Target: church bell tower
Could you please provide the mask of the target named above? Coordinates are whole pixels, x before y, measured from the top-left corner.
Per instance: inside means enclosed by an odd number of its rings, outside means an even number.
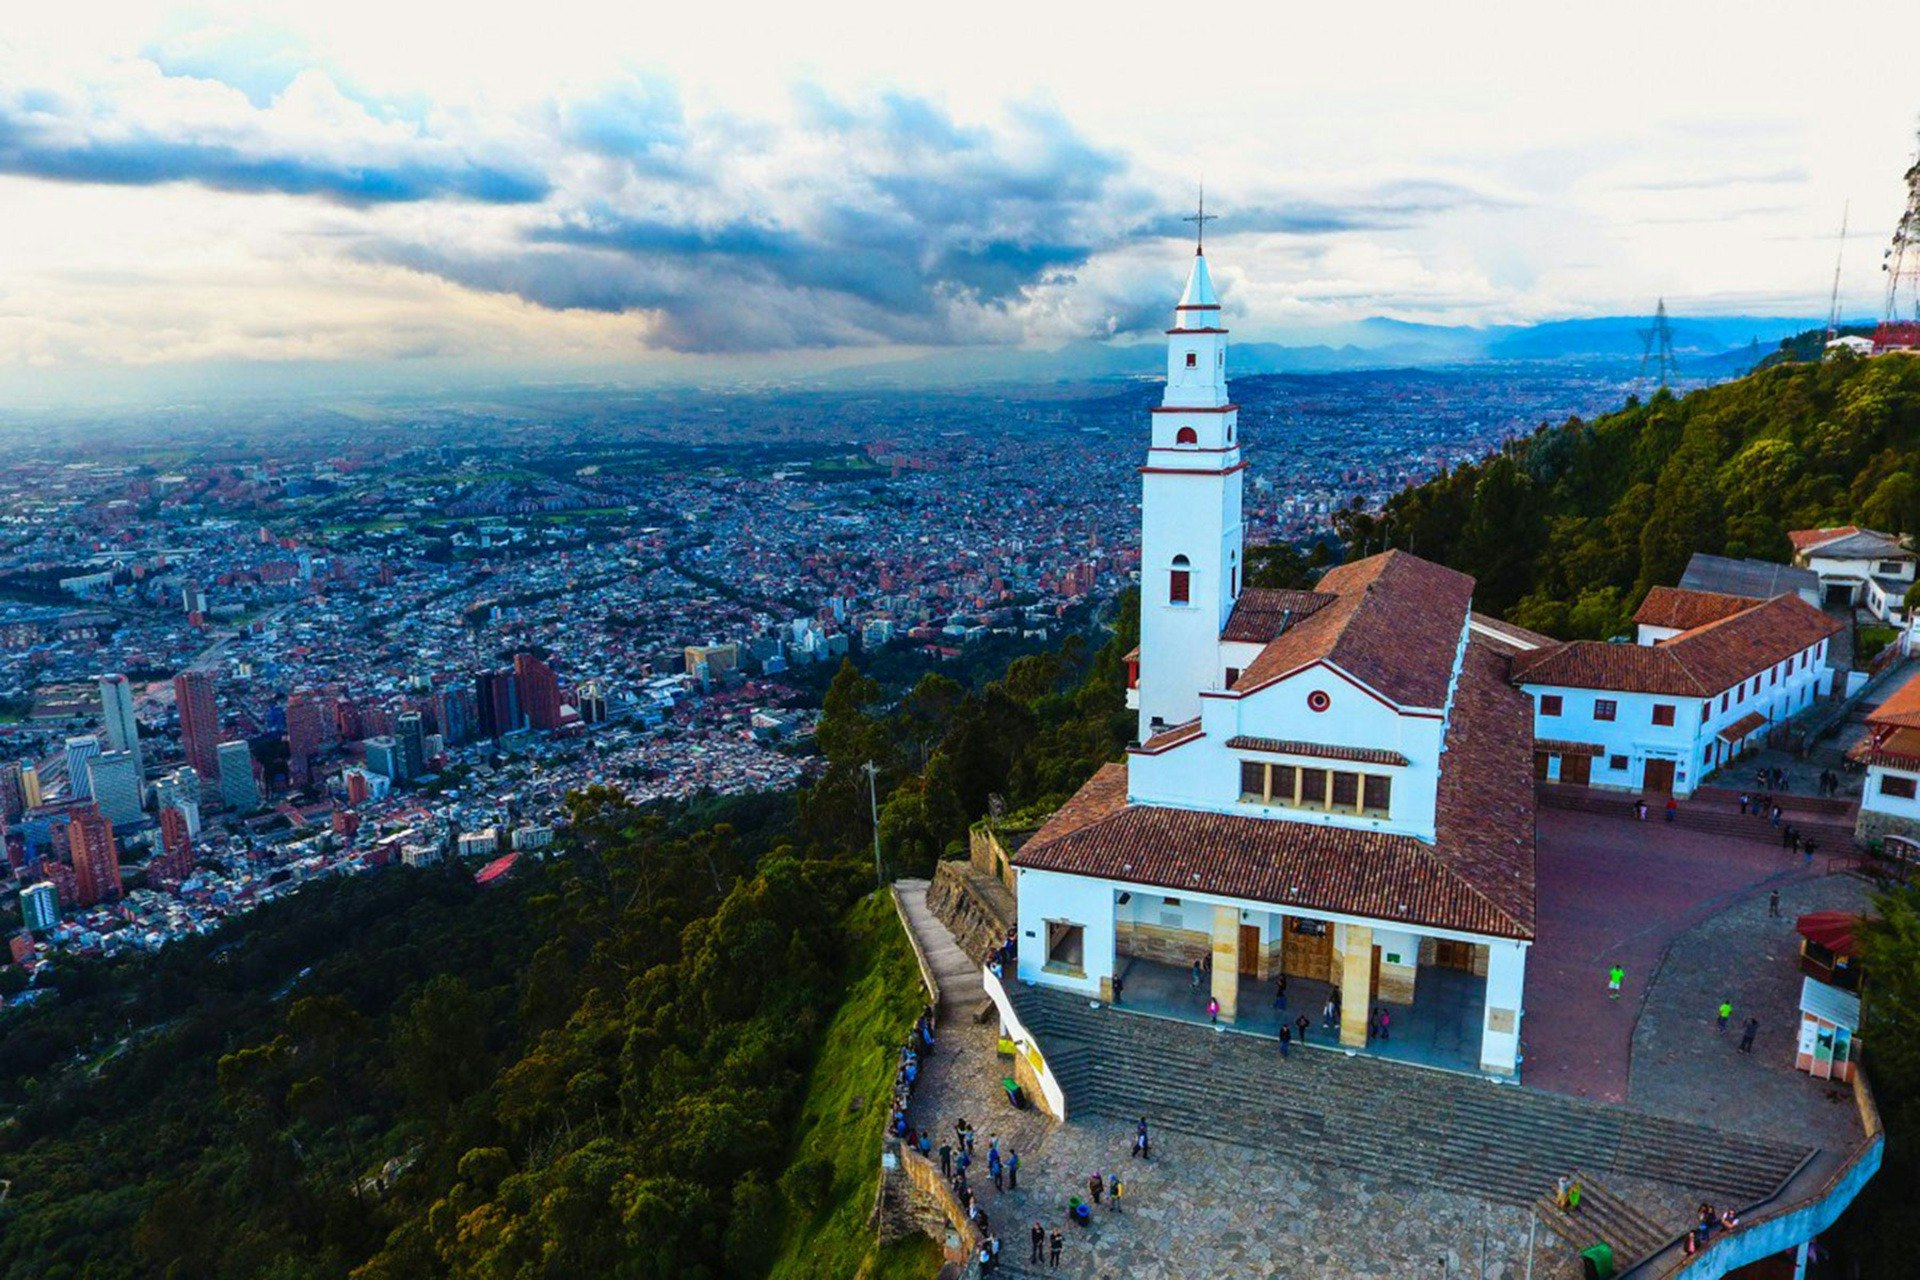
[[[1225,370],[1227,330],[1220,325],[1220,309],[1200,242],[1168,336],[1168,364],[1163,404],[1152,411],[1150,448],[1142,472],[1141,643],[1139,677],[1139,739],[1198,717],[1200,692],[1225,687],[1219,641],[1243,582],[1243,470],[1237,433],[1237,407],[1229,401]]]

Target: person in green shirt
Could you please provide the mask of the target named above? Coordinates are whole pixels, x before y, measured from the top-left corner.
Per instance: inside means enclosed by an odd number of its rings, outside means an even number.
[[[1608,992],[1611,999],[1619,999],[1624,977],[1624,968],[1616,962],[1609,970]]]
[[[1726,1031],[1733,1009],[1731,1002],[1723,1000],[1718,1009],[1718,1028],[1722,1033]]]

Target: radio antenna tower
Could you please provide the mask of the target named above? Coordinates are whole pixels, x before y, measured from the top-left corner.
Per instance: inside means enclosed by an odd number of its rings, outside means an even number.
[[[1836,339],[1840,305],[1839,301],[1842,263],[1850,213],[1850,199],[1843,207],[1843,217],[1836,254],[1836,262],[1831,295],[1826,339],[1829,344]]]
[[[1667,387],[1678,368],[1673,351],[1672,332],[1663,297],[1658,304],[1652,327],[1638,331],[1643,343],[1643,356],[1637,382],[1644,387],[1649,364],[1654,365],[1657,379],[1654,390]]]
[[[1915,163],[1906,171],[1907,200],[1905,210],[1895,229],[1883,263],[1888,278],[1884,320],[1890,325],[1907,318],[1920,323],[1920,146],[1916,147]],[[1904,318],[1901,309],[1901,296],[1904,291],[1908,298],[1910,308]]]

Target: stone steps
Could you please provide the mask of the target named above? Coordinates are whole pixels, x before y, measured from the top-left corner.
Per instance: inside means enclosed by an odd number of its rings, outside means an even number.
[[[1579,1209],[1570,1211],[1559,1208],[1550,1194],[1535,1202],[1535,1212],[1542,1223],[1576,1252],[1603,1241],[1613,1247],[1617,1269],[1625,1271],[1662,1250],[1674,1235],[1584,1173],[1577,1176],[1582,1191]]]
[[[1282,1153],[1303,1148],[1383,1181],[1430,1183],[1519,1207],[1530,1204],[1562,1174],[1574,1169],[1649,1177],[1728,1203],[1750,1203],[1772,1193],[1806,1154],[1806,1150],[1603,1104],[1322,1049],[1298,1047],[1284,1064],[1271,1040],[1088,1006],[1084,998],[1024,987],[1015,992],[1022,1019],[1039,1039],[1068,1101],[1069,1115],[1094,1114],[1128,1122],[1144,1114],[1151,1124],[1225,1143]]]
[[[1704,807],[1692,799],[1680,803],[1673,826],[1781,847],[1781,831],[1764,818],[1738,813],[1736,797],[1730,812],[1716,805]],[[1539,788],[1540,803],[1565,810],[1631,818],[1634,811],[1634,797],[1619,793],[1600,792],[1585,788],[1549,785]],[[1790,821],[1802,835],[1814,839],[1829,852],[1850,848],[1853,840],[1853,824],[1831,815],[1793,814],[1783,816],[1783,825]],[[1664,823],[1660,805],[1650,802],[1649,823]]]

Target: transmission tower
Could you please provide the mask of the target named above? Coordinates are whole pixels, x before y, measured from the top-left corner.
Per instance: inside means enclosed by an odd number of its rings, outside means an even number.
[[[1841,279],[1842,263],[1850,213],[1850,199],[1843,207],[1843,217],[1836,254],[1836,263],[1830,300],[1829,319],[1826,336],[1827,343],[1831,343],[1836,339],[1839,314],[1839,299]]]
[[[1888,324],[1900,323],[1903,319],[1920,322],[1920,146],[1916,147],[1915,163],[1906,171],[1907,200],[1905,210],[1895,229],[1883,263],[1888,278],[1884,319]],[[1902,312],[1902,293],[1907,298],[1907,310]]]
[[[1673,350],[1672,332],[1663,297],[1658,304],[1652,327],[1638,331],[1643,343],[1643,356],[1637,380],[1640,387],[1645,386],[1649,365],[1654,365],[1656,375],[1655,390],[1668,386],[1678,369]]]

